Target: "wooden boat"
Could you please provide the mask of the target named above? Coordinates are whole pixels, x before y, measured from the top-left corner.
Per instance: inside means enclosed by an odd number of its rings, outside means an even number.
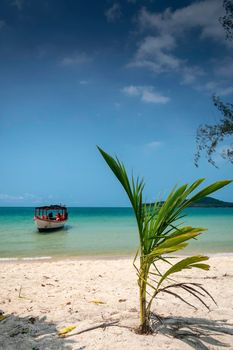
[[[51,206],[46,206],[36,207],[34,211],[34,220],[36,224],[38,229],[40,232],[57,230],[63,228],[65,224],[68,220],[68,212],[66,207],[65,206],[57,205],[49,205]]]

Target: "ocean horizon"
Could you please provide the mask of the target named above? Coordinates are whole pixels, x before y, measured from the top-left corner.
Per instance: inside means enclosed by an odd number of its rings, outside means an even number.
[[[69,219],[67,225],[61,230],[48,233],[39,233],[33,220],[34,212],[34,207],[0,207],[0,260],[63,258],[85,256],[127,256],[135,253],[139,243],[136,222],[131,208],[127,207],[69,207]],[[191,241],[190,245],[182,252],[183,254],[196,253],[218,254],[233,253],[233,208],[189,208],[184,212],[187,216],[183,218],[185,224],[209,229],[196,239]]]

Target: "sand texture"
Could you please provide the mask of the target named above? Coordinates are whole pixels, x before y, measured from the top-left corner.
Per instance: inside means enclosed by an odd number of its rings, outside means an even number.
[[[24,262],[1,262],[0,267],[0,308],[8,317],[0,321],[0,350],[7,350],[85,350],[109,350],[120,349],[124,350],[149,349],[233,349],[233,256],[213,256],[210,260],[211,270],[206,272],[196,269],[192,271],[188,270],[177,275],[177,281],[200,282],[211,293],[217,302],[217,306],[209,300],[205,299],[210,306],[209,311],[192,297],[188,298],[198,306],[197,310],[190,307],[171,295],[160,295],[152,309],[161,317],[160,323],[155,317],[153,326],[155,331],[153,335],[140,335],[135,332],[139,324],[139,301],[137,281],[135,270],[132,265],[132,258],[118,259],[63,260]],[[58,331],[67,326],[77,326],[65,338],[58,337]]]

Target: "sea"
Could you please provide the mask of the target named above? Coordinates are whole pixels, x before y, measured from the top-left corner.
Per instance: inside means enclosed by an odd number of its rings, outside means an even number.
[[[69,219],[67,225],[61,230],[48,233],[40,233],[38,232],[33,219],[34,213],[34,208],[30,207],[0,207],[0,260],[14,260],[21,259],[25,260],[78,257],[120,257],[132,255],[136,252],[139,244],[137,228],[134,216],[131,208],[125,208],[112,207],[104,208],[98,207],[92,208],[82,207],[68,208],[69,214]],[[182,220],[187,225],[209,228],[205,232],[196,239],[191,241],[189,245],[183,252],[183,254],[197,253],[216,254],[233,254],[233,208],[188,208],[185,213],[186,215]]]

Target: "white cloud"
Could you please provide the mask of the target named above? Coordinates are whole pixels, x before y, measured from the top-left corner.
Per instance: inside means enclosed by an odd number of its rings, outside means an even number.
[[[194,87],[199,91],[202,91],[208,94],[213,95],[213,94],[219,96],[225,96],[229,95],[233,93],[233,86],[227,86],[224,82],[220,81],[207,81],[207,82],[201,85],[198,85]]]
[[[217,87],[218,87],[218,83],[215,81],[209,81],[207,82],[203,85],[202,86],[203,90],[207,91],[205,92],[214,93],[212,92],[216,91]]]
[[[142,29],[147,28],[151,28],[155,29],[160,33],[167,34],[171,34],[175,36],[182,35],[188,31],[186,30],[199,29],[202,38],[207,37],[217,40],[220,38],[224,38],[224,32],[218,20],[220,16],[224,13],[222,2],[218,0],[204,0],[195,2],[190,5],[172,12],[171,8],[167,8],[163,13],[152,13],[143,8],[139,17],[139,23]]]
[[[1,28],[5,27],[6,24],[4,20],[0,20],[0,29],[3,29]]]
[[[171,70],[176,70],[181,66],[182,61],[174,56],[169,51],[173,49],[176,45],[174,38],[170,35],[166,34],[159,37],[148,36],[141,42],[139,46],[136,54],[134,60],[127,66],[136,67],[146,67],[157,73],[159,73]]]
[[[122,90],[124,93],[130,96],[139,96],[140,94],[140,88],[136,86],[131,86],[133,85],[125,87]]]
[[[142,0],[127,0],[129,4],[130,3],[135,4],[138,2],[138,3]],[[155,0],[146,0],[150,3],[151,3]]]
[[[159,141],[154,141],[150,142],[145,145],[146,147],[147,148],[153,150],[158,149],[161,145],[162,143]]]
[[[79,81],[79,84],[82,85],[89,85],[90,83],[90,81],[88,80],[83,80]]]
[[[25,193],[21,195],[13,195],[4,193],[0,193],[0,201],[8,203],[22,203],[20,204],[27,203],[37,203],[41,201],[43,199],[39,198],[33,194],[29,193]]]
[[[24,197],[20,195],[20,196],[9,195],[9,194],[0,193],[0,200],[2,201],[11,202],[16,201],[20,201],[24,200]]]
[[[143,39],[139,43],[135,54],[128,66],[129,67],[137,67],[146,68],[157,74],[168,72],[179,74],[181,83],[188,85],[195,85],[200,78],[206,74],[202,68],[196,65],[191,64],[189,60],[178,56],[177,49],[184,46],[190,38],[189,33],[195,30],[195,40],[211,39],[219,42],[228,45],[225,39],[224,31],[218,20],[220,16],[224,13],[222,2],[218,0],[204,0],[194,2],[190,5],[173,11],[169,8],[160,13],[153,13],[144,8],[140,11],[137,22],[140,29],[140,34],[145,34]]]
[[[122,15],[121,8],[120,4],[118,3],[114,3],[112,7],[110,7],[107,11],[106,9],[105,15],[107,19],[108,22],[115,22],[119,19],[120,19]]]
[[[65,56],[60,62],[60,64],[64,66],[68,66],[79,65],[91,62],[92,61],[91,57],[84,52],[80,52],[82,53],[74,53],[73,55],[69,56]]]
[[[229,86],[231,87],[219,88],[221,89],[217,90],[216,95],[223,96],[229,95],[233,93],[233,86]]]
[[[170,99],[168,97],[161,95],[153,91],[152,91],[145,89],[142,93],[142,101],[143,101],[147,103],[166,104]]]
[[[233,73],[233,61],[232,57],[225,57],[224,60],[216,62],[215,63],[216,65],[215,70],[215,74],[224,78],[230,78],[232,81]]]
[[[170,100],[170,98],[166,96],[162,95],[155,91],[153,87],[151,86],[136,86],[130,85],[132,86],[127,86],[122,89],[122,92],[127,95],[133,97],[139,97],[143,102],[148,103],[161,104],[165,104],[169,102]]]
[[[205,75],[204,70],[199,67],[195,66],[187,67],[189,66],[185,66],[183,67],[182,68],[182,76],[183,74],[182,80],[182,84],[187,85],[193,84],[196,82],[197,78],[201,77]]]
[[[163,144],[162,142],[157,140],[153,140],[153,141],[147,143],[142,146],[142,151],[145,157],[146,156],[150,156],[154,154],[156,152],[161,148]]]
[[[121,106],[122,105],[118,102],[115,102],[114,105],[116,109],[119,109]]]
[[[11,5],[17,7],[17,8],[20,12],[23,8],[25,0],[16,0],[12,1]]]

